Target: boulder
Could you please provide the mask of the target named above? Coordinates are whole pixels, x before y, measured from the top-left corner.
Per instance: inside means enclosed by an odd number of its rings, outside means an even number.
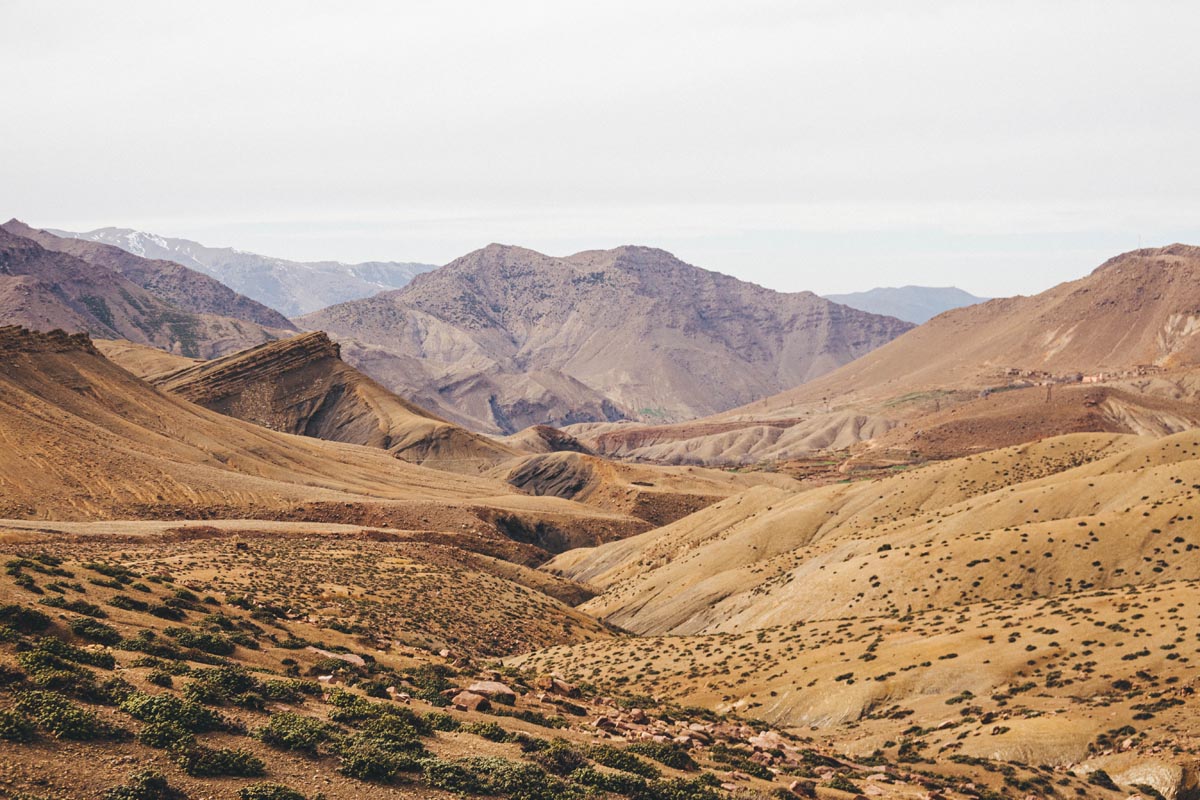
[[[463,691],[456,694],[452,701],[455,708],[464,711],[486,711],[491,708],[491,704],[489,700],[486,696],[470,691]]]
[[[484,696],[495,702],[507,705],[514,705],[518,694],[506,685],[498,681],[485,680],[487,681],[477,681],[469,686],[466,691]]]

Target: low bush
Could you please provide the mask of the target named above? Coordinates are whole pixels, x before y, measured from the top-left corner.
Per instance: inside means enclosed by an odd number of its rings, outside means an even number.
[[[604,766],[633,774],[649,779],[657,779],[662,775],[659,769],[631,752],[608,745],[599,744],[590,748],[588,754],[595,762]]]
[[[488,721],[464,724],[460,729],[463,732],[473,734],[494,742],[502,743],[510,740],[510,733],[502,727],[496,723]]]
[[[551,774],[562,776],[568,775],[588,765],[587,757],[581,752],[562,739],[555,739],[536,750],[531,757],[534,762]]]
[[[239,800],[306,800],[305,796],[301,793],[283,785],[264,783],[257,783],[241,788],[238,793]]]
[[[176,761],[186,773],[194,777],[259,777],[265,773],[265,763],[251,752],[242,748],[232,749],[228,748],[214,749],[199,745],[194,745],[176,753]]]
[[[71,621],[70,628],[74,634],[90,641],[109,646],[114,646],[121,642],[122,635],[113,627],[90,617],[81,617]]]
[[[130,777],[126,785],[107,790],[102,796],[104,800],[187,800],[186,795],[170,786],[166,778],[158,772],[151,770],[147,770],[136,773]]]
[[[194,733],[235,730],[236,726],[217,713],[193,701],[182,699],[170,694],[159,694],[153,695],[141,692],[135,692],[120,705],[121,710],[139,720],[148,723],[171,723]]]
[[[5,709],[0,711],[0,740],[24,743],[32,742],[36,734],[35,723],[24,715],[15,711]]]
[[[20,633],[31,634],[43,631],[51,624],[51,618],[46,614],[36,609],[16,604],[0,606],[0,624],[8,625]]]
[[[56,692],[40,690],[30,690],[19,693],[14,707],[16,712],[33,720],[40,729],[59,739],[82,741],[125,738],[128,734],[122,729],[103,720],[94,712],[80,707]]]
[[[317,756],[322,745],[328,743],[336,733],[336,729],[323,721],[289,712],[282,712],[273,715],[265,726],[257,731],[255,735],[263,742],[278,749],[300,752],[310,756]]]
[[[421,768],[421,762],[411,754],[394,751],[375,739],[361,736],[354,736],[343,740],[338,744],[339,772],[349,777],[364,781],[389,782],[393,780],[397,773],[404,771],[414,771]]]
[[[676,743],[644,742],[637,742],[629,745],[626,750],[633,753],[644,756],[671,768],[684,771],[694,771],[699,767],[686,749]]]

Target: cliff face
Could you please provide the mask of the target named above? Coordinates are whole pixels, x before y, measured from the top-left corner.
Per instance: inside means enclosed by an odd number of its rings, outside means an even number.
[[[511,449],[452,424],[395,395],[341,360],[339,346],[323,333],[317,332],[271,343],[162,376],[155,381],[161,388],[215,411],[281,432],[381,448],[404,460],[459,472],[479,472],[515,455]]]

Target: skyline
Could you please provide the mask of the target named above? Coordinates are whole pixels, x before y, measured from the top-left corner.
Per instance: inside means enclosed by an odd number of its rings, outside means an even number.
[[[113,6],[11,2],[0,14],[0,70],[12,80],[0,129],[13,155],[0,166],[0,207],[33,225],[77,230],[115,225],[298,260],[398,260],[442,264],[495,240],[557,255],[630,243],[661,247],[690,263],[784,291],[846,292],[891,285],[955,285],[981,296],[1030,294],[1084,275],[1120,251],[1200,240],[1200,165],[1191,156],[1192,132],[1200,127],[1200,85],[1178,79],[1200,69],[1200,56],[1189,39],[1200,10],[1179,2],[1008,4],[1003,8],[932,1],[904,5],[760,2],[731,12],[723,3],[504,4],[360,3],[335,11],[314,3],[171,5],[129,1]]]

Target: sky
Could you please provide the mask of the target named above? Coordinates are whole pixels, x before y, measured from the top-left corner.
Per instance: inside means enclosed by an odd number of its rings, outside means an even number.
[[[905,0],[901,2],[664,0],[409,2],[165,2],[0,0],[0,214],[44,227],[86,230],[111,224],[300,260],[445,262],[493,241],[557,255],[630,243],[663,247],[686,261],[784,291],[844,292],[884,285],[956,285],[985,297],[1033,293],[1083,275],[1117,252],[1180,241],[1200,244],[1200,3],[1180,2]]]

